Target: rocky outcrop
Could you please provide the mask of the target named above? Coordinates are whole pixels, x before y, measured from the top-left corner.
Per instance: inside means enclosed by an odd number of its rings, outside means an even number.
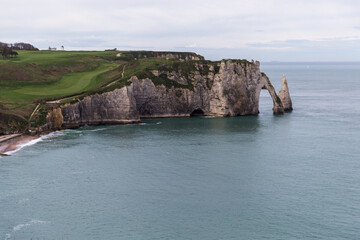
[[[291,111],[293,110],[292,106],[292,102],[291,100],[289,91],[287,81],[285,75],[283,75],[282,80],[282,87],[278,94],[279,97],[283,105],[285,111]]]
[[[48,119],[47,124],[54,130],[60,130],[62,128],[63,124],[63,116],[60,108],[55,108],[57,109],[52,109],[52,110],[48,112],[47,121]]]
[[[31,131],[29,132],[35,133],[51,131],[60,130],[63,128],[63,116],[61,110],[61,108],[54,108],[50,110],[48,110],[46,118],[46,124],[43,125],[36,128],[31,129]]]
[[[280,114],[284,112],[284,106],[281,99],[276,93],[269,79],[265,74],[260,72],[260,63],[256,61],[250,62],[242,60],[223,60],[215,63],[194,62],[193,70],[185,74],[183,70],[151,70],[151,76],[155,78],[148,77],[141,79],[135,76],[129,79],[129,85],[113,91],[86,97],[74,104],[66,104],[61,107],[62,127],[66,128],[84,125],[111,124],[139,122],[141,118],[174,117],[181,117],[195,115],[228,116],[255,115],[259,114],[259,97],[262,88],[267,89],[273,100],[273,114]],[[169,82],[159,83],[161,77]],[[289,95],[284,98],[288,103]]]

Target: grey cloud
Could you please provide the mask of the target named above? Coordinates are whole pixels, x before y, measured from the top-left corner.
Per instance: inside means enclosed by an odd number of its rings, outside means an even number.
[[[353,59],[355,42],[356,37],[346,38],[346,36],[355,36],[359,35],[360,26],[350,27],[359,20],[360,1],[345,0],[340,2],[335,0],[303,1],[298,2],[282,0],[265,1],[261,0],[246,1],[230,0],[223,2],[215,0],[185,0],[181,1],[155,0],[136,0],[132,1],[112,0],[72,0],[54,1],[50,4],[44,0],[33,0],[30,5],[26,0],[17,0],[15,5],[11,0],[3,0],[1,4],[0,27],[7,34],[2,35],[0,41],[6,42],[27,41],[41,48],[46,48],[50,45],[63,44],[72,49],[94,49],[99,50],[112,47],[127,49],[161,50],[192,49],[208,54],[210,58],[217,59],[230,57],[274,60],[316,58],[335,58],[339,57]],[[198,48],[186,48],[185,46],[195,46]],[[26,4],[27,8],[17,8]],[[295,40],[300,38],[304,40]]]

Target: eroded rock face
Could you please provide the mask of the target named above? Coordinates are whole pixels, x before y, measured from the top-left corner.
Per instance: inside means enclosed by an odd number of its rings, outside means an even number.
[[[167,72],[151,71],[155,77],[165,73],[170,81],[174,81],[184,87],[167,87],[163,85],[155,85],[151,79],[139,79],[135,77],[130,78],[131,85],[110,92],[88,96],[74,104],[67,104],[61,107],[61,112],[63,121],[62,126],[66,128],[84,125],[129,123],[134,122],[139,122],[141,118],[170,117],[180,117],[200,114],[218,116],[258,115],[259,99],[261,89],[266,88],[272,97],[274,105],[273,110],[274,114],[280,114],[284,112],[284,106],[281,99],[276,93],[268,77],[260,72],[260,62],[249,62],[237,60],[224,60],[214,65],[206,66],[208,71],[204,73],[200,71],[206,63],[197,63],[196,70],[189,75],[191,79],[191,84],[178,72],[171,71]],[[287,105],[291,96],[285,94],[284,99]],[[287,86],[279,92],[288,93]]]
[[[153,82],[149,79],[138,79],[134,77],[130,80],[132,83],[137,108],[141,117],[189,116],[195,109],[201,109],[205,115],[226,116],[253,115],[258,114],[259,95],[262,88],[267,83],[261,76],[259,62],[247,63],[228,60],[223,60],[219,65],[219,71],[217,72],[210,70],[207,75],[202,75],[198,72],[194,72],[193,78],[195,83],[193,90],[185,88],[167,88],[163,85],[155,86]],[[179,76],[174,78],[175,73],[170,72],[168,74],[169,78],[181,84],[185,81]],[[277,96],[274,90],[272,92],[274,97]],[[158,75],[160,72],[153,72]]]
[[[98,94],[86,97],[75,104],[66,104],[60,109],[63,116],[63,127],[76,127],[87,124],[87,125],[110,124],[131,123],[140,121],[135,100],[132,94],[132,86],[114,90],[115,91],[104,93],[100,95]]]
[[[46,131],[51,131],[58,130],[62,129],[63,125],[63,116],[60,108],[54,108],[56,109],[51,109],[48,113],[46,118],[47,122],[46,124],[38,128],[37,131],[41,132]]]
[[[215,74],[210,101],[210,112],[215,115],[227,116],[250,115],[257,115],[259,111],[258,111],[260,91],[266,85],[260,71],[260,63],[258,62],[247,63],[230,60],[225,60],[221,62],[219,74]]]
[[[282,87],[278,94],[279,98],[280,98],[283,105],[285,111],[291,111],[293,110],[292,106],[292,102],[291,100],[289,91],[287,81],[285,75],[283,75],[282,80]]]
[[[143,79],[139,80],[138,78],[134,77],[130,80],[132,82],[133,94],[136,102],[136,106],[138,111],[141,118],[171,117],[176,117],[189,116],[195,103],[196,107],[202,108],[203,107],[196,104],[201,102],[200,97],[193,92],[188,89],[178,88],[167,88],[162,85],[155,86],[153,82],[149,79]]]

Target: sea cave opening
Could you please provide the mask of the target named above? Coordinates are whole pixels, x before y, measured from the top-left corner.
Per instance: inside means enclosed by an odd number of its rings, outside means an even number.
[[[204,116],[204,111],[202,109],[198,108],[199,109],[195,109],[190,115],[191,117],[195,117]]]

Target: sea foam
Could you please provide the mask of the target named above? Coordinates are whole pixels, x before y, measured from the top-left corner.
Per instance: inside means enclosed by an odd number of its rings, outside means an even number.
[[[11,155],[17,152],[23,148],[26,147],[33,145],[43,140],[41,137],[39,138],[38,138],[25,142],[16,146],[18,147],[16,149],[11,151],[5,152],[5,154],[10,155]]]
[[[35,144],[44,140],[45,140],[60,136],[61,135],[63,135],[63,132],[59,131],[55,131],[57,132],[52,132],[48,134],[40,136],[39,138],[33,139],[29,141],[25,141],[24,143],[18,144],[16,149],[11,151],[5,152],[5,154],[10,155],[11,155],[17,152],[25,147],[31,146]]]
[[[14,226],[11,232],[12,233],[9,233],[5,234],[5,240],[9,240],[14,233],[21,230],[22,229],[26,227],[29,227],[35,224],[44,224],[49,223],[48,221],[38,220],[34,219],[25,223],[17,224],[19,225]]]

